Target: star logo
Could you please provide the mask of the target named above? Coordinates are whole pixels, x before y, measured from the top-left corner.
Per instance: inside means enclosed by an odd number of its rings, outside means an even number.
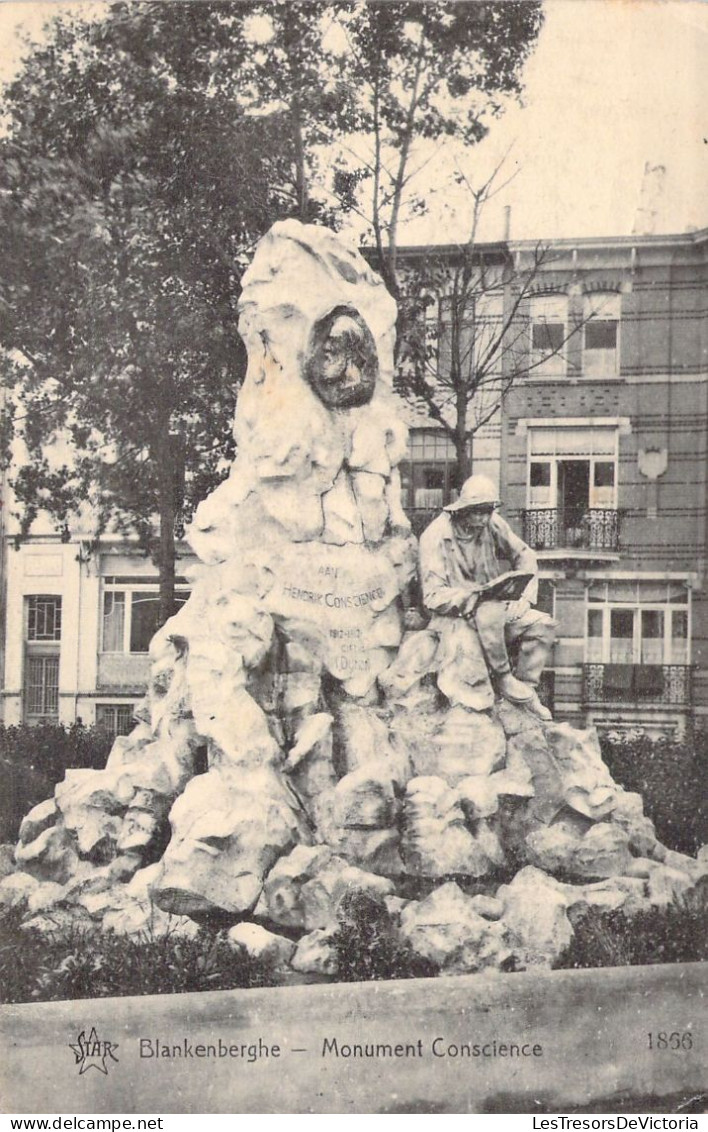
[[[85,1031],[81,1031],[75,1044],[70,1042],[70,1048],[74,1051],[75,1062],[79,1067],[79,1074],[83,1075],[89,1068],[94,1068],[105,1075],[109,1072],[106,1062],[108,1058],[117,1063],[118,1059],[114,1051],[118,1049],[118,1044],[99,1039],[95,1026],[93,1026],[87,1038]]]

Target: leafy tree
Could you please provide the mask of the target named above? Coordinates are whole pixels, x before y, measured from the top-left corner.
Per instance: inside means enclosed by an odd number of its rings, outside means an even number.
[[[29,458],[13,481],[25,534],[39,509],[49,510],[68,534],[69,517],[87,498],[94,504],[100,532],[110,523],[138,532],[160,568],[161,620],[172,613],[177,533],[181,519],[224,467],[237,387],[244,371],[244,351],[235,326],[240,275],[252,244],[277,218],[294,210],[293,155],[288,126],[279,115],[249,116],[213,68],[214,54],[227,49],[232,75],[247,44],[233,35],[223,5],[160,4],[135,7],[118,4],[98,23],[63,17],[5,93],[10,130],[0,144],[0,214],[7,245],[0,269],[0,315],[4,348],[3,381],[14,389],[19,423]],[[62,457],[69,439],[74,454]]]
[[[306,0],[249,3],[249,18],[239,25],[244,62],[240,77],[243,94],[254,105],[278,108],[288,126],[296,159],[299,210],[302,220],[312,215],[312,199],[330,200],[335,223],[342,210],[357,210],[373,236],[375,264],[395,298],[403,298],[398,248],[401,218],[407,203],[419,211],[426,211],[425,191],[414,195],[417,144],[451,141],[471,147],[487,133],[491,120],[502,112],[509,99],[520,95],[522,68],[534,46],[542,23],[542,0]],[[423,168],[433,169],[433,162],[423,160]]]
[[[415,138],[478,141],[506,98],[519,93],[521,68],[542,23],[540,0],[426,3],[409,0],[295,0],[275,3],[208,0],[199,3],[115,3],[94,22],[63,16],[6,91],[7,134],[0,142],[0,217],[9,240],[0,269],[0,321],[5,349],[3,383],[14,388],[28,459],[14,481],[26,533],[39,509],[50,510],[65,531],[79,502],[93,502],[100,532],[109,525],[137,531],[160,569],[161,620],[172,611],[176,547],[181,519],[225,467],[230,419],[245,360],[234,318],[241,271],[254,240],[282,215],[335,220],[342,209],[361,207],[366,190],[377,265],[401,305],[400,343],[409,317],[397,250],[402,209],[410,192]],[[340,155],[363,138],[371,142],[369,155],[346,165]],[[323,191],[329,187],[335,204],[323,213]],[[62,458],[62,438],[69,438],[74,454]]]
[[[522,67],[536,43],[543,19],[541,0],[451,0],[445,3],[429,3],[424,0],[368,0],[354,7],[345,23],[352,54],[352,75],[361,91],[362,109],[361,128],[371,143],[366,164],[370,194],[370,218],[376,250],[376,264],[394,297],[401,298],[399,235],[403,205],[412,197],[412,181],[421,170],[414,165],[415,145],[421,138],[430,143],[451,140],[469,148],[487,134],[490,121],[502,112],[507,99],[520,95]],[[417,194],[412,202],[418,211],[426,210],[425,193]]]
[[[352,173],[341,167],[340,151],[349,135],[366,125],[361,98],[360,79],[345,31],[349,17],[358,4],[344,0],[254,0],[246,5],[228,5],[228,24],[239,54],[238,89],[244,104],[261,113],[265,106],[279,115],[287,132],[293,157],[298,217],[305,223],[316,217],[336,225],[343,211],[356,207],[356,188],[364,173],[363,167]],[[233,63],[228,50],[222,54],[218,69],[233,83]]]

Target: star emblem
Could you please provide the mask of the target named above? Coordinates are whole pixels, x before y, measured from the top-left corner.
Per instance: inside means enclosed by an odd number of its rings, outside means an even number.
[[[78,1036],[77,1043],[70,1043],[70,1047],[73,1051],[75,1056],[75,1062],[79,1067],[79,1074],[83,1075],[88,1069],[93,1068],[107,1076],[108,1070],[106,1059],[110,1057],[113,1061],[119,1062],[114,1052],[118,1047],[118,1043],[112,1043],[106,1040],[99,1039],[95,1026],[93,1026],[87,1038],[84,1030]]]

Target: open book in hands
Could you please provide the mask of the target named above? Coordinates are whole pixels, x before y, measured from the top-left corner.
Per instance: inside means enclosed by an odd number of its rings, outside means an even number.
[[[476,603],[489,600],[502,601],[517,601],[524,593],[530,582],[534,579],[535,575],[531,573],[518,571],[509,571],[495,578],[480,588]]]

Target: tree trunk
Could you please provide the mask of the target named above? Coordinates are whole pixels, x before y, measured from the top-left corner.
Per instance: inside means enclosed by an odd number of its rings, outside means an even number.
[[[302,117],[299,99],[294,95],[292,107],[293,138],[294,142],[296,167],[296,188],[298,203],[299,220],[303,223],[307,223],[309,218],[309,197],[305,163],[305,151],[302,128]]]
[[[468,437],[464,434],[461,438],[456,432],[455,439],[455,443],[457,466],[457,472],[456,476],[458,489],[460,490],[466,479],[472,474],[472,462],[468,452]]]
[[[159,538],[158,543],[157,564],[159,572],[159,625],[161,626],[174,614],[175,606],[176,549],[175,528],[177,513],[175,456],[177,455],[175,442],[177,438],[167,435],[159,451],[158,484]]]
[[[472,463],[468,450],[469,446],[469,439],[467,425],[467,402],[463,391],[458,391],[456,402],[456,416],[454,436],[454,444],[456,453],[457,469],[456,473],[457,487],[461,488],[467,478],[471,475]]]

